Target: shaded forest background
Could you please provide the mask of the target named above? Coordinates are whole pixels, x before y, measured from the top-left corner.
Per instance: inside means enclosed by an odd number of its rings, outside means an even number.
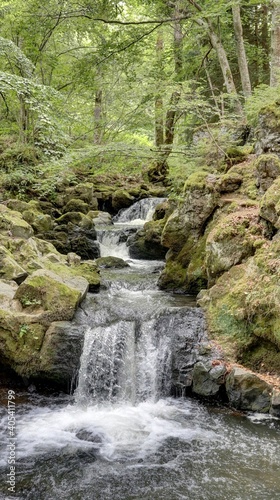
[[[24,198],[41,176],[39,191],[50,195],[59,175],[81,179],[88,171],[101,173],[109,170],[125,174],[146,172],[151,181],[171,182],[175,192],[190,172],[199,167],[219,168],[230,155],[230,149],[236,145],[244,147],[262,106],[275,102],[279,94],[280,44],[280,1],[243,0],[239,1],[189,0],[126,0],[51,0],[44,2],[37,0],[2,0],[0,7],[0,161],[2,185]]]

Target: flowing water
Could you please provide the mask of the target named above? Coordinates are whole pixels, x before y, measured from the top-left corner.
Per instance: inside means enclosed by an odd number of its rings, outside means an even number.
[[[123,245],[122,254],[130,264],[130,268],[103,271],[103,287],[99,294],[89,295],[75,319],[85,333],[83,353],[81,358],[78,385],[73,395],[52,394],[43,396],[31,391],[18,392],[16,403],[16,493],[9,493],[7,481],[8,440],[7,431],[7,409],[3,407],[1,414],[0,498],[24,500],[193,500],[276,500],[280,494],[279,460],[280,456],[280,426],[278,420],[261,415],[245,415],[222,408],[207,406],[193,399],[170,397],[173,380],[174,348],[183,344],[204,342],[205,336],[203,316],[191,297],[171,295],[157,290],[156,283],[161,262],[131,261]],[[105,229],[100,229],[106,251],[114,255],[126,241],[119,241],[118,231],[127,231],[116,224],[108,230],[112,235],[106,239]],[[141,219],[138,212],[132,216]]]

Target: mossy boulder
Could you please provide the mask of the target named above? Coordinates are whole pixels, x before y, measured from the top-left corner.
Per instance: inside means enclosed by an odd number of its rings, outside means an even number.
[[[79,212],[71,211],[73,212],[68,212],[63,214],[61,217],[57,218],[55,222],[59,225],[67,226],[68,224],[72,224],[72,226],[67,227],[71,229],[73,226],[77,226],[87,230],[93,230],[94,226],[91,218],[84,214],[80,212]]]
[[[95,226],[98,225],[108,225],[112,224],[112,216],[107,212],[96,210],[94,211],[89,211],[87,214],[88,218],[89,216],[93,222]]]
[[[174,255],[172,251],[168,251],[166,258],[166,265],[159,278],[158,284],[160,288],[188,294],[195,295],[203,288],[207,286],[207,276],[204,262],[205,258],[205,253],[206,237],[204,236],[198,240],[189,237],[185,244],[179,253]]]
[[[199,237],[203,231],[205,224],[212,214],[218,205],[219,195],[217,189],[217,177],[205,171],[198,171],[191,175],[187,180],[184,187],[184,200],[174,212],[168,218],[162,233],[162,245],[177,252],[184,246],[190,234],[194,237]]]
[[[241,262],[254,254],[256,250],[265,240],[264,234],[266,229],[264,224],[259,221],[259,214],[258,208],[246,208],[248,209],[238,210],[232,213],[219,217],[213,224],[213,228],[209,233],[206,240],[205,263],[208,279],[208,285],[212,286],[217,278],[231,267]]]
[[[97,201],[93,194],[93,190],[94,188],[93,183],[89,182],[83,182],[85,183],[80,183],[70,187],[66,188],[63,194],[63,204],[67,204],[69,202],[73,199],[82,201],[88,205],[92,209],[98,209]]]
[[[34,234],[32,227],[24,220],[19,212],[11,210],[4,205],[0,204],[0,232],[6,236],[13,237],[28,239],[30,237]]]
[[[260,202],[260,213],[261,217],[270,222],[276,229],[280,229],[280,177],[278,177],[269,188],[266,192],[262,198]]]
[[[274,153],[280,155],[280,101],[275,101],[274,103],[264,106],[260,111],[258,117],[258,124],[256,128],[255,133],[257,140],[255,146],[255,150],[258,155],[265,153]]]
[[[161,236],[164,224],[164,220],[160,220],[156,221],[150,221],[145,223],[144,227],[137,231],[134,235],[130,236],[127,240],[127,244],[129,252],[130,257],[138,259],[155,259],[155,260],[164,258],[167,250],[161,243]]]
[[[130,206],[134,203],[135,199],[129,192],[123,189],[116,189],[112,194],[112,207],[114,212],[117,213],[120,209],[129,207]]]
[[[219,189],[221,193],[233,192],[239,189],[243,181],[243,176],[237,172],[231,171],[221,176],[218,183],[218,189]]]
[[[273,183],[276,178],[280,176],[280,161],[279,157],[275,154],[263,154],[256,160],[255,165],[257,177],[257,186],[259,187],[260,193],[264,194],[267,190]]]
[[[89,209],[89,205],[87,203],[80,199],[73,198],[69,200],[63,208],[63,213],[65,214],[69,212],[76,212],[84,214],[88,214],[87,213]]]
[[[127,262],[120,258],[111,256],[106,256],[108,257],[101,257],[97,259],[96,260],[96,264],[101,268],[122,268],[129,267],[129,265]]]
[[[0,245],[0,279],[13,280],[18,283],[22,281],[26,278],[28,274],[24,268],[17,263],[14,259],[12,255],[4,246]]]
[[[83,277],[75,277],[67,278],[59,276],[51,271],[47,270],[38,270],[28,277],[18,288],[14,298],[18,300],[23,307],[35,307],[48,312],[50,318],[49,322],[54,321],[71,320],[79,304],[86,294],[88,289],[88,283]]]
[[[246,160],[250,151],[250,148],[248,151],[248,147],[244,146],[230,146],[226,151],[226,162],[231,166],[242,162]]]

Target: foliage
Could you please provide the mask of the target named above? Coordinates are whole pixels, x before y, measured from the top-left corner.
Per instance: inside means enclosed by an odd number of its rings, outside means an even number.
[[[253,94],[247,101],[245,105],[246,114],[247,114],[248,123],[254,126],[257,124],[258,117],[261,110],[266,106],[272,105],[279,100],[280,85],[275,87],[271,87],[267,85],[260,85],[254,89]]]

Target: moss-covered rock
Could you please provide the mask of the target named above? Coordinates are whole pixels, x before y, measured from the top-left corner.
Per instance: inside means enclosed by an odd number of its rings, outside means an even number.
[[[130,257],[138,259],[155,259],[155,260],[164,258],[167,250],[161,243],[161,236],[164,224],[164,220],[160,220],[156,221],[150,221],[145,224],[143,228],[137,231],[134,235],[130,236],[127,240],[127,244],[129,251]]]
[[[135,198],[127,191],[123,189],[116,189],[112,194],[112,207],[115,213],[119,211],[120,209],[128,207],[132,205],[135,200]]]
[[[278,177],[269,188],[266,192],[262,198],[260,202],[260,214],[263,218],[271,223],[276,229],[280,229],[280,177]]]
[[[265,232],[265,226],[260,222],[257,208],[246,208],[248,209],[238,210],[227,215],[222,216],[215,221],[214,226],[207,237],[206,245],[205,266],[207,271],[208,281],[208,285],[212,286],[215,282],[216,278],[233,266],[240,263],[245,259],[253,255],[258,247],[265,242],[264,234]]]
[[[89,209],[89,205],[87,203],[80,199],[73,198],[69,200],[63,208],[63,213],[65,214],[69,212],[76,212],[84,214],[88,214],[87,213]]]
[[[12,256],[12,255],[5,247],[1,245],[0,248],[0,279],[13,280],[17,282],[21,282],[26,278],[28,274],[25,269],[16,262]]]
[[[221,177],[218,183],[218,189],[219,189],[221,193],[231,192],[235,191],[239,188],[243,181],[243,176],[237,172],[231,171],[221,176]]]
[[[94,189],[93,183],[89,182],[83,182],[85,183],[80,183],[70,187],[66,188],[63,194],[63,204],[67,204],[72,199],[80,200],[87,204],[91,209],[97,209],[97,201],[93,194],[93,187]]]
[[[127,262],[120,258],[111,256],[106,256],[108,257],[101,257],[97,259],[96,260],[96,264],[101,268],[122,268],[129,267],[129,265]]]
[[[76,212],[74,211],[72,212],[68,212],[63,214],[61,217],[57,218],[55,222],[60,225],[64,226],[69,224],[75,225],[84,229],[91,230],[94,226],[91,218],[80,212]]]
[[[276,178],[280,176],[280,161],[279,157],[275,154],[263,154],[259,156],[255,163],[255,165],[257,176],[257,186],[259,187],[260,193],[264,194],[267,190],[273,183]]]
[[[250,151],[247,146],[230,146],[226,151],[226,160],[229,166],[240,163],[246,160]]]
[[[18,212],[11,210],[4,205],[0,204],[0,232],[5,235],[14,237],[27,239],[34,234],[32,227],[22,218],[22,215]]]
[[[260,110],[258,118],[258,124],[255,131],[256,136],[257,140],[255,146],[256,153],[259,155],[265,153],[276,153],[278,156],[280,153],[280,140],[279,142],[280,134],[280,105],[279,100],[273,103],[265,106]]]
[[[94,211],[89,211],[87,214],[87,216],[91,218],[95,226],[98,225],[108,225],[112,224],[112,216],[107,212],[96,210]]]
[[[49,322],[54,321],[71,320],[77,307],[87,292],[88,288],[88,283],[84,278],[78,277],[62,277],[48,270],[38,270],[28,277],[18,288],[14,298],[20,301],[22,307],[41,308],[49,313]]]
[[[280,262],[279,258],[280,252],[280,241],[275,240],[271,243],[267,243],[258,250],[255,255],[242,264],[234,266],[220,277],[212,288],[202,293],[199,298],[199,303],[206,310],[209,331],[222,345],[229,358],[242,363],[254,370],[266,370],[280,373],[280,325],[279,321],[280,311]]]

